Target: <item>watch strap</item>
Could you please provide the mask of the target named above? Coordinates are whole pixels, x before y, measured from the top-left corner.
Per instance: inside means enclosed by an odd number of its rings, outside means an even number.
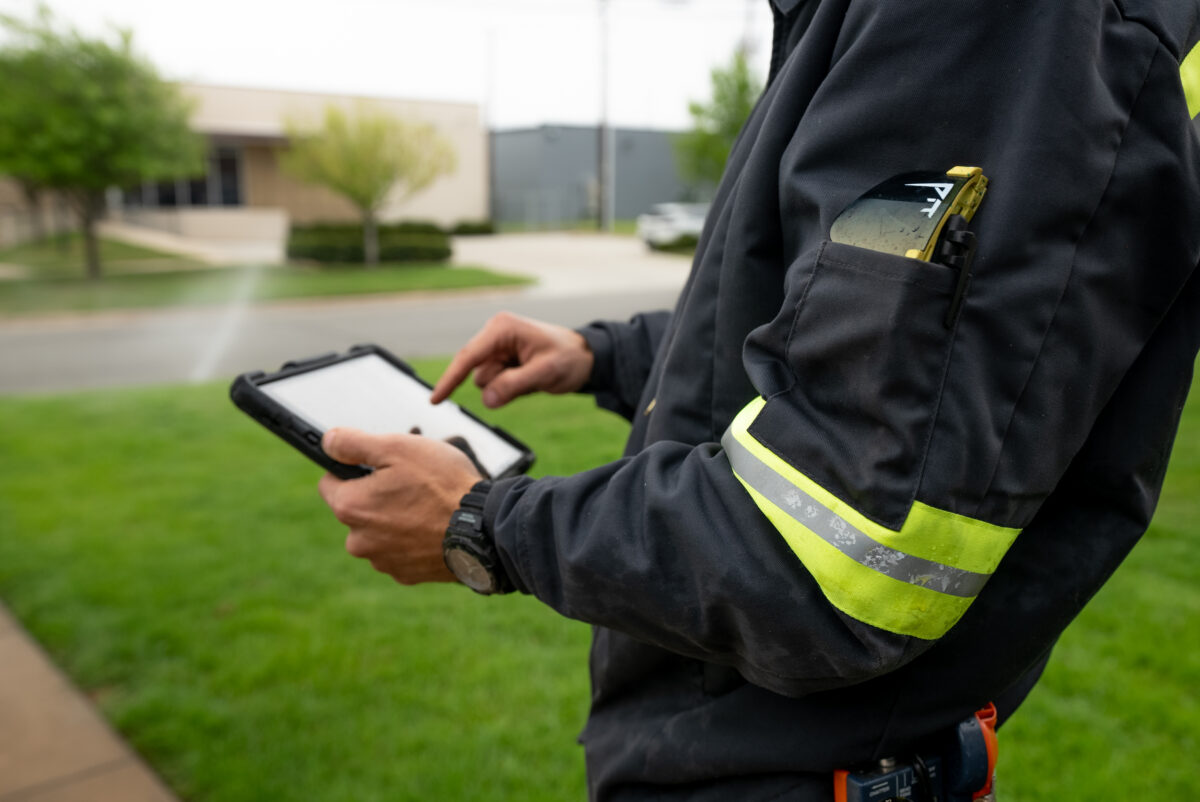
[[[463,583],[486,595],[508,593],[516,590],[501,561],[493,539],[484,524],[484,509],[492,484],[491,480],[482,480],[474,485],[461,499],[459,508],[452,514],[444,543],[445,550],[459,550],[467,552],[481,568],[485,569],[492,579],[490,590],[480,590],[469,583]],[[448,558],[447,563],[453,572],[454,567]]]

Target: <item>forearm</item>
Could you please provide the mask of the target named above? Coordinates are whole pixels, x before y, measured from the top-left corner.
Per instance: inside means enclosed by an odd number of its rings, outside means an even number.
[[[488,499],[486,517],[507,569],[520,589],[534,595],[565,616],[617,630],[677,653],[737,668],[748,680],[777,692],[794,695],[856,682],[907,661],[928,644],[869,628],[839,613],[824,597],[820,588],[754,506],[730,470],[726,456],[715,443],[693,448],[662,442],[633,457],[571,477],[534,480],[523,478],[497,483]]]

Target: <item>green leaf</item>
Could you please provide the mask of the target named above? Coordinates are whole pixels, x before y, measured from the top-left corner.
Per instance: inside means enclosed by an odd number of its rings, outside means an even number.
[[[688,109],[693,121],[692,129],[674,138],[673,143],[677,164],[685,179],[693,183],[715,185],[720,179],[734,142],[762,91],[762,82],[751,73],[744,53],[739,48],[727,66],[713,69],[711,75],[712,95],[708,102],[689,102]]]

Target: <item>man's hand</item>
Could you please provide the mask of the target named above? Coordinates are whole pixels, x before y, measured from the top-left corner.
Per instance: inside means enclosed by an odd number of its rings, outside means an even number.
[[[328,473],[320,480],[319,491],[339,521],[350,527],[345,547],[352,556],[368,559],[376,570],[386,573],[402,584],[436,581],[458,581],[444,564],[442,542],[451,517],[461,499],[481,477],[466,454],[446,442],[412,434],[372,435],[355,429],[339,428],[327,431],[321,446],[333,459],[349,464],[364,464],[376,468],[371,475],[351,480],[340,480]]]
[[[594,357],[584,338],[578,333],[564,327],[543,323],[504,312],[494,317],[458,352],[437,383],[430,400],[435,404],[446,398],[474,368],[476,385],[483,389],[482,400],[490,408],[499,407],[522,395],[537,391],[565,393],[580,390],[591,375]]]

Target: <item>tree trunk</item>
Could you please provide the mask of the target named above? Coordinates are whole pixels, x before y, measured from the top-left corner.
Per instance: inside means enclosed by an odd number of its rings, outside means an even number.
[[[82,192],[77,199],[77,203],[85,249],[87,277],[92,280],[99,280],[102,276],[102,269],[98,235],[96,229],[103,203],[103,194],[91,192]]]
[[[60,194],[53,204],[54,213],[53,217],[54,225],[53,239],[56,244],[58,253],[64,257],[69,254],[71,242],[71,232],[69,223],[71,214],[70,201]]]
[[[34,242],[40,242],[46,238],[46,230],[42,206],[42,191],[40,187],[30,181],[21,181],[21,186],[28,208],[30,219],[31,236]]]
[[[363,217],[363,229],[364,263],[367,268],[372,268],[378,265],[379,259],[379,242],[377,222],[373,213],[366,213]]]

